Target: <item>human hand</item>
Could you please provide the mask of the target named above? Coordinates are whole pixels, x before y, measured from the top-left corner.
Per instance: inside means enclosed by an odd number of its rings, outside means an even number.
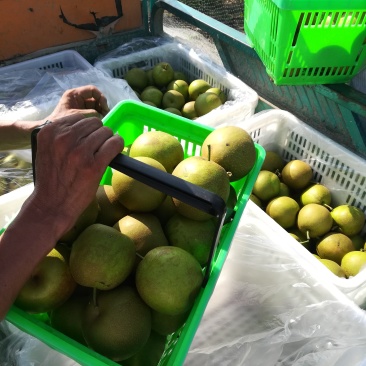
[[[41,129],[37,136],[36,177],[35,188],[28,202],[36,212],[41,212],[43,216],[51,220],[54,225],[56,241],[72,227],[80,215],[95,196],[99,183],[106,168],[113,158],[123,150],[123,140],[119,135],[114,135],[110,128],[103,126],[102,121],[95,117],[85,118],[80,114],[74,114],[57,120]]]
[[[49,120],[53,120],[72,114],[82,113],[86,117],[104,117],[109,111],[106,97],[102,93],[98,88],[92,85],[87,85],[65,91],[55,109],[47,119]]]

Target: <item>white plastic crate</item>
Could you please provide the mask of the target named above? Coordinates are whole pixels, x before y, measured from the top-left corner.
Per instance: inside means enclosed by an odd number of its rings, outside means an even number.
[[[74,69],[87,70],[93,66],[77,52],[73,50],[65,50],[62,51],[28,60],[17,63],[12,65],[4,66],[0,68],[0,74],[16,71],[31,69],[36,69],[48,71],[50,70],[55,71],[55,69],[68,69],[72,68]]]
[[[332,193],[332,205],[345,204],[354,205],[366,213],[366,161],[304,123],[288,112],[279,110],[269,110],[257,114],[239,124],[243,128],[249,132],[255,141],[268,150],[276,151],[287,161],[294,159],[304,160],[312,166],[314,180],[327,186]],[[320,262],[306,249],[288,234],[288,245],[295,245],[298,249],[298,255],[307,260],[311,261],[320,281],[325,278],[330,281],[358,305],[366,309],[366,269],[355,276],[347,279],[337,277]],[[273,220],[274,225],[280,226]],[[362,232],[365,233],[365,227]]]
[[[204,116],[197,118],[198,122],[214,127],[221,125],[236,123],[253,115],[258,102],[258,96],[256,92],[240,80],[228,72],[222,67],[204,59],[194,50],[177,42],[171,42],[145,50],[134,52],[126,55],[101,59],[94,63],[95,67],[102,70],[112,77],[117,78],[123,78],[129,69],[137,67],[147,70],[151,68],[158,63],[164,61],[170,63],[174,70],[183,72],[188,78],[190,82],[196,79],[203,79],[214,87],[219,87],[227,96],[227,102]]]

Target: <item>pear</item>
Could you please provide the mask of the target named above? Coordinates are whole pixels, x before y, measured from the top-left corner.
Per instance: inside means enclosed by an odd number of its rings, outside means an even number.
[[[160,162],[168,173],[172,173],[174,169],[184,158],[184,153],[182,145],[177,138],[170,134],[162,131],[148,131],[138,136],[132,144],[129,153],[130,157],[150,157]]]
[[[111,183],[115,193],[118,199],[128,210],[138,212],[149,212],[154,210],[162,203],[166,196],[166,194],[127,175],[118,171],[113,171]],[[167,171],[162,164],[155,159],[144,156],[136,157],[133,158],[165,172]]]
[[[155,82],[154,82],[152,74],[153,70],[153,68],[152,68],[145,70],[147,77],[148,81],[147,86],[155,86]]]
[[[146,87],[142,92],[140,96],[140,99],[144,102],[150,102],[154,103],[155,106],[160,108],[162,103],[163,93],[162,91],[155,87],[149,86],[151,87]]]
[[[195,79],[197,80],[193,80],[189,85],[188,91],[190,100],[193,101],[195,101],[199,95],[204,93],[209,89],[212,87],[208,82],[203,79]]]
[[[65,302],[73,293],[77,285],[71,274],[67,261],[57,248],[53,248],[41,261],[32,272],[30,277],[16,296],[15,305],[27,312],[34,313],[42,313],[51,311]]]
[[[189,85],[185,80],[179,79],[174,79],[167,85],[166,90],[175,90],[182,94],[186,102],[189,100],[189,96],[188,89]]]
[[[195,109],[195,101],[190,101],[186,103],[185,103],[181,110],[182,116],[184,117],[192,120],[198,117],[198,115]]]
[[[168,245],[168,241],[159,220],[155,215],[148,213],[132,213],[125,216],[118,221],[114,226],[119,231],[130,238],[134,243],[136,252],[142,256],[144,256],[152,249],[158,246]]]
[[[334,261],[328,259],[324,259],[319,257],[319,261],[323,264],[333,273],[337,276],[342,278],[346,278],[346,276],[345,272],[341,266],[337,263]]]
[[[186,101],[183,95],[179,91],[172,89],[171,90],[167,90],[163,95],[162,102],[162,108],[177,108],[175,109],[181,110],[184,105],[185,105]]]
[[[308,238],[314,238],[319,237],[329,232],[333,225],[333,220],[329,210],[322,205],[312,203],[302,207],[298,213],[297,221],[297,225],[301,232],[306,233]]]
[[[280,189],[278,195],[279,196],[286,196],[290,197],[291,196],[291,192],[289,188],[285,183],[281,182],[280,183]]]
[[[191,309],[201,287],[203,279],[202,269],[198,261],[189,253],[185,250],[174,246],[163,246],[155,248],[148,252],[139,264],[136,271],[136,287],[142,299],[154,310],[161,313],[171,315],[176,315],[184,313]]]
[[[262,202],[261,201],[255,194],[251,193],[249,197],[249,199],[255,203],[255,204],[261,208],[263,208]]]
[[[206,92],[201,94],[196,98],[195,103],[195,109],[199,117],[209,113],[210,112],[215,109],[222,105],[222,102],[219,96],[213,93],[210,93]]]
[[[224,168],[220,165],[213,161],[211,161],[199,156],[193,156],[185,159],[179,163],[172,173],[174,175],[184,180],[197,185],[220,196],[226,203],[230,193],[230,180]],[[177,212],[188,218],[196,220],[207,220],[213,217],[212,215],[195,208],[173,197],[173,201],[176,207]]]
[[[174,70],[171,65],[167,62],[160,62],[154,66],[152,71],[152,75],[155,85],[160,88],[165,87],[174,79]]]
[[[95,301],[90,301],[87,306],[82,321],[82,329],[84,338],[89,347],[102,355],[107,357],[115,361],[122,361],[131,357],[142,349],[147,342],[151,332],[151,309],[142,301],[135,288],[125,285],[121,285],[112,290],[104,291],[98,291],[95,297]]]
[[[99,206],[98,201],[96,195],[78,218],[73,227],[65,233],[62,236],[59,240],[60,242],[67,243],[71,244],[85,228],[95,223],[97,219],[99,212]]]
[[[129,213],[129,210],[120,203],[111,185],[103,185],[99,185],[96,195],[99,207],[99,211],[98,215],[96,219],[96,223],[105,224],[103,225],[113,226],[116,222]]]
[[[329,232],[317,242],[316,248],[317,254],[322,258],[331,260],[341,265],[342,257],[347,253],[355,250],[352,241],[345,235],[341,233]]]
[[[171,196],[166,196],[166,197],[162,203],[152,212],[159,220],[162,226],[164,227],[164,226],[169,219],[176,213],[176,208],[174,204],[173,200]]]
[[[355,235],[360,233],[365,223],[365,216],[364,212],[360,209],[352,205],[344,204],[345,205],[340,205],[336,207],[331,211],[331,215],[333,219],[335,224],[339,227],[340,232],[346,235],[351,236]]]
[[[157,366],[164,352],[167,339],[167,337],[156,332],[152,330],[150,336],[148,340],[141,350],[140,350],[131,357],[121,362],[121,366]]]
[[[175,69],[174,74],[173,80],[183,80],[187,82],[188,84],[189,82],[189,80],[186,74],[185,73],[181,71],[176,70]]]
[[[279,172],[281,172],[284,166],[285,166],[285,162],[281,155],[274,151],[266,150],[266,154],[262,165],[261,170],[266,170],[270,171],[274,173]]]
[[[71,338],[77,341],[82,344],[86,344],[82,331],[81,321],[86,307],[90,299],[90,295],[76,293],[76,290],[65,302],[58,307],[52,310],[49,315],[50,321],[51,326],[62,333]]]
[[[70,258],[70,268],[72,275],[76,282],[82,286],[95,288],[103,290],[109,290],[114,288],[123,282],[132,271],[135,261],[135,246],[133,240],[128,237],[117,230],[106,225],[98,224],[93,224],[84,230],[75,241],[72,246]]]
[[[124,76],[124,78],[131,88],[140,92],[148,85],[148,77],[145,70],[142,69],[137,67],[134,67],[129,70],[128,70]]]
[[[236,181],[247,175],[253,167],[256,161],[256,151],[254,142],[249,133],[240,127],[236,126],[227,126],[217,128],[210,133],[205,139],[202,145],[201,156],[215,162],[223,167],[229,174],[230,181]]]
[[[355,234],[357,235],[349,236],[352,241],[356,251],[357,250],[365,249],[366,241],[361,235],[362,234]]]
[[[211,248],[215,237],[216,227],[216,223],[214,219],[202,221],[193,220],[185,217],[179,214],[176,214],[171,217],[164,227],[164,231],[170,245],[179,247],[187,251],[195,257],[202,267],[207,264]]]
[[[279,194],[280,190],[280,180],[278,176],[274,173],[266,170],[259,171],[259,173],[255,182],[253,186],[252,193],[257,197],[263,202],[268,201],[275,197]]]
[[[290,189],[299,190],[304,189],[310,182],[312,178],[313,172],[311,167],[306,161],[295,159],[288,162],[284,167],[281,172],[281,179]]]
[[[206,93],[213,93],[217,95],[220,99],[222,104],[224,104],[227,100],[227,98],[225,92],[220,89],[221,88],[216,87],[212,87],[207,90]]]
[[[151,315],[152,313],[152,330],[161,335],[167,336],[175,332],[181,328],[184,324],[188,318],[190,311],[181,314],[175,315],[171,315],[160,313],[152,309]]]
[[[366,252],[362,251],[350,251],[344,255],[341,262],[341,266],[345,273],[347,277],[352,277],[357,275],[360,271],[366,267]]]
[[[301,194],[300,197],[300,201],[302,205],[305,205],[311,203],[316,203],[321,205],[325,205],[329,207],[331,203],[331,193],[329,189],[324,185],[319,183],[315,183],[306,188]]]
[[[273,199],[269,202],[266,208],[266,213],[282,227],[285,229],[292,227],[296,224],[297,214],[299,212],[300,208],[297,202],[293,198],[286,196],[281,196]]]
[[[169,108],[165,108],[164,110],[171,113],[181,116],[182,116],[182,115],[181,111],[173,107],[167,107]]]

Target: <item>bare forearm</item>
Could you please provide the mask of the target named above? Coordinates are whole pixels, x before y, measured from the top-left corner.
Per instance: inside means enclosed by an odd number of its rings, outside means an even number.
[[[7,312],[15,300],[17,295],[27,280],[31,275],[33,270],[42,259],[49,253],[56,243],[62,227],[55,217],[48,216],[34,208],[26,202],[17,217],[0,238],[0,320],[4,318]]]
[[[36,127],[43,123],[45,121],[0,121],[0,151],[12,150],[28,148],[30,147],[30,142],[31,131]]]

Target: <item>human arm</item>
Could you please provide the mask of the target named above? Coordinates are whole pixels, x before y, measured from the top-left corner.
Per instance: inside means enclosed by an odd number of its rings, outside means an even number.
[[[70,229],[95,195],[101,178],[107,166],[116,155],[123,150],[123,140],[108,128],[103,126],[101,120],[97,118],[84,118],[79,113],[57,120],[41,129],[37,137],[36,181],[34,190],[25,202],[17,216],[0,238],[0,319],[4,318],[8,310],[15,300],[18,293],[31,274],[36,265],[50,252],[62,235]]]
[[[30,148],[30,137],[32,130],[42,124],[47,120],[53,120],[61,118],[67,115],[83,113],[81,114],[86,117],[96,116],[95,117],[105,116],[109,111],[107,101],[105,97],[98,88],[92,85],[88,85],[65,91],[55,109],[47,118],[36,121],[0,121],[0,151]]]

